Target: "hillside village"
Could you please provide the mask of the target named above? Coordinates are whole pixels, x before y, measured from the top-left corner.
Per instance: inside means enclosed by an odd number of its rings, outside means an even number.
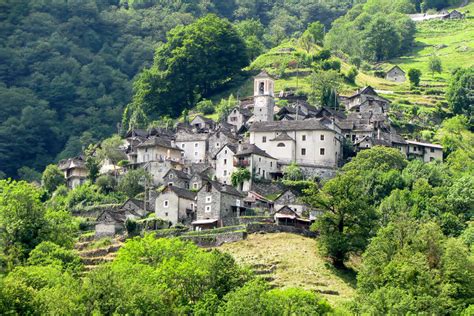
[[[170,226],[184,225],[196,230],[208,229],[241,224],[239,218],[250,215],[266,215],[272,217],[275,223],[308,229],[318,214],[318,210],[312,209],[301,201],[298,193],[279,184],[289,166],[296,164],[305,178],[317,181],[334,177],[338,169],[349,159],[349,152],[356,152],[377,146],[395,147],[408,158],[427,162],[443,159],[443,148],[439,145],[417,140],[407,140],[400,136],[392,125],[388,116],[390,101],[380,96],[369,86],[358,90],[349,96],[340,96],[340,102],[344,108],[317,108],[308,104],[305,99],[287,95],[281,91],[279,95],[280,99],[288,98],[289,104],[280,108],[275,105],[274,80],[267,72],[263,71],[254,77],[254,96],[246,98],[231,110],[225,121],[217,122],[200,115],[187,122],[179,123],[171,129],[133,130],[126,133],[120,150],[127,155],[127,164],[119,167],[107,161],[102,164],[101,173],[123,176],[127,171],[142,168],[151,175],[143,200],[129,199],[121,207],[106,210],[97,216],[96,236],[112,236],[124,230],[126,219],[138,220],[152,213]],[[73,188],[85,182],[88,174],[82,156],[61,161],[58,166],[64,173],[69,187]],[[234,174],[243,171],[246,176],[237,183],[232,179]]]

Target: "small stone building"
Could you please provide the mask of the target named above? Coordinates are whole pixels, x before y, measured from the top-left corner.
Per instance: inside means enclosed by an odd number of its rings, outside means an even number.
[[[80,156],[78,157],[62,160],[59,162],[58,166],[61,171],[63,171],[66,182],[67,187],[72,189],[82,184],[86,181],[88,175],[88,171],[85,165],[84,159]]]
[[[192,223],[195,229],[199,230],[208,226],[206,225],[214,225],[218,227],[233,225],[237,224],[237,218],[246,211],[243,203],[244,195],[233,187],[215,181],[207,180],[197,194],[197,212],[196,220]],[[205,226],[201,226],[202,223]]]
[[[173,186],[168,186],[162,190],[156,200],[155,207],[155,213],[157,217],[176,225],[177,223],[190,224],[194,218],[196,203],[196,193],[189,190]]]
[[[274,201],[274,206],[275,210],[278,210],[286,206],[287,207],[294,211],[301,217],[303,213],[308,210],[308,206],[304,203],[300,201],[299,196],[295,191],[291,190],[287,190],[280,194]]]
[[[399,82],[405,82],[406,80],[406,74],[400,67],[396,65],[386,72],[385,79],[390,81]]]
[[[185,189],[189,189],[190,188],[190,184],[191,176],[184,172],[180,170],[173,169],[169,169],[167,173],[163,176],[163,181],[164,185],[169,186],[174,186]]]
[[[209,130],[215,127],[215,123],[213,120],[200,115],[196,115],[190,123],[191,126],[199,130]]]
[[[443,161],[443,147],[440,145],[422,142],[416,141],[407,140],[407,152],[406,154],[408,158],[419,159],[423,160],[424,162],[428,162],[436,160]]]

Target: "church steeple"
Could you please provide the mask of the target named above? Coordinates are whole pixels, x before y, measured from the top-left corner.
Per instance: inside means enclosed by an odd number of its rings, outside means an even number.
[[[272,77],[264,70],[254,78],[254,115],[255,121],[273,121],[274,95],[274,81]]]

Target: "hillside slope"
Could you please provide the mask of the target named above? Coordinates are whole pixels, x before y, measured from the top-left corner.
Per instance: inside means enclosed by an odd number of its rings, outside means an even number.
[[[354,275],[350,273],[344,274],[332,268],[318,253],[316,245],[317,241],[313,239],[285,233],[277,234],[250,234],[246,240],[223,245],[219,249],[232,255],[240,263],[250,266],[264,277],[271,280],[271,284],[277,287],[300,287],[310,290],[314,290],[320,293],[333,305],[338,306],[350,300],[355,292],[355,284]]]

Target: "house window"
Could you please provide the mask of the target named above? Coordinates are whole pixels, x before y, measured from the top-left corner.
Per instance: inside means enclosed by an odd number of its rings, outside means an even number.
[[[306,141],[306,135],[302,135],[302,141]]]
[[[430,148],[430,152],[433,153],[435,152],[435,149],[434,148]]]
[[[259,158],[259,162],[261,162],[262,161],[260,157]]]
[[[415,145],[413,148],[414,153],[415,152],[417,151],[417,147]]]
[[[261,168],[258,169],[258,174],[262,173],[261,172]]]
[[[434,157],[430,157],[430,162],[434,161],[436,159]]]
[[[223,175],[226,176],[227,176],[227,170],[224,170]]]
[[[283,143],[279,143],[278,142],[277,147],[285,147],[285,144]]]
[[[223,162],[224,165],[227,165],[227,159],[224,159]]]
[[[198,156],[198,152],[195,152],[194,155],[197,156]]]
[[[170,174],[169,177],[169,179],[173,179],[173,174]]]
[[[205,212],[207,213],[211,212],[211,206],[209,205],[208,204],[205,208]]]
[[[165,217],[168,217],[168,212],[165,212]]]
[[[220,147],[220,143],[216,143],[215,147],[218,148]]]
[[[183,144],[185,143],[181,144],[181,146],[184,150],[185,147],[185,144]]]
[[[145,152],[148,152],[148,148],[145,148]]]
[[[198,143],[195,143],[194,146],[195,147],[197,148],[198,147]]]
[[[323,135],[320,135],[320,140],[323,141],[325,140],[325,135],[321,134]]]
[[[227,156],[228,151],[226,150],[224,150],[224,154],[226,154]]]
[[[305,156],[306,154],[306,150],[307,149],[303,148],[301,150],[301,155]]]
[[[320,148],[320,155],[325,155],[325,148]]]
[[[352,135],[352,141],[354,142],[356,139],[356,135]]]
[[[193,183],[193,189],[198,189],[198,183]]]
[[[270,162],[270,167],[274,166],[273,165],[273,162]]]
[[[169,181],[168,186],[172,187],[170,186],[173,186],[173,182],[170,182]]]
[[[169,206],[169,201],[168,200],[164,200],[163,203],[163,207],[168,208]]]
[[[262,175],[264,179],[265,177],[265,170],[262,170]]]
[[[206,196],[206,203],[211,203],[212,201],[212,196]]]
[[[263,136],[262,139],[262,143],[266,143],[267,139],[266,136]]]

